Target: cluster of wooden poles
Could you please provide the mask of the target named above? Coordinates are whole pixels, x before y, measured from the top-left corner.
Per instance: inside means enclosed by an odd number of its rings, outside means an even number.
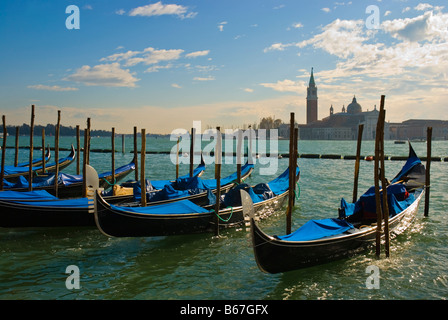
[[[383,232],[382,227],[384,221],[384,240],[385,238],[384,248],[386,257],[390,257],[389,211],[387,197],[387,192],[380,192],[387,189],[387,181],[385,177],[384,133],[385,113],[384,104],[385,106],[385,95],[381,96],[379,115],[376,130],[374,168],[375,195],[377,218],[376,243],[376,256],[380,258],[381,250],[381,237]],[[426,218],[429,214],[430,180],[431,148],[432,141],[432,127],[427,127],[427,151],[426,170],[425,193],[425,202],[424,215]],[[357,201],[357,195],[359,171],[359,167],[361,143],[363,129],[363,125],[360,123],[358,131],[357,153],[355,165],[355,172],[353,196],[353,203]]]
[[[374,169],[375,191],[375,196],[377,212],[376,252],[376,256],[379,257],[381,252],[381,242],[383,219],[384,222],[385,253],[386,257],[390,257],[389,213],[387,198],[387,192],[380,192],[387,189],[387,181],[385,177],[384,133],[385,113],[384,105],[386,96],[382,95],[381,98],[379,115],[377,123],[375,145]],[[290,170],[289,183],[289,193],[288,204],[286,212],[286,234],[291,234],[292,216],[292,210],[294,206],[295,197],[294,193],[295,189],[294,169],[297,163],[298,130],[295,126],[294,113],[290,114],[290,131],[289,158],[289,166]],[[429,214],[430,182],[430,169],[431,159],[432,127],[427,127],[427,151],[426,170],[425,193],[425,202],[424,215],[426,218]],[[356,156],[354,177],[353,200],[353,204],[358,200],[358,185],[360,162],[361,158],[360,154],[361,148],[363,130],[364,126],[361,123],[358,128],[357,151]]]

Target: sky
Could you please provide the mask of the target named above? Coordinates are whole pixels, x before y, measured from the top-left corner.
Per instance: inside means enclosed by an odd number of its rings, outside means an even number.
[[[386,0],[352,1],[244,0],[111,0],[55,1],[19,0],[0,2],[0,114],[5,115],[7,125],[18,125],[30,122],[31,104],[36,106],[35,124],[57,123],[57,110],[61,110],[61,125],[85,128],[87,118],[91,117],[92,129],[110,130],[114,126],[117,133],[132,133],[134,125],[146,132],[168,134],[179,128],[190,129],[195,121],[200,121],[203,131],[208,127],[235,128],[259,122],[261,118],[271,116],[289,123],[289,114],[294,111],[296,122],[306,123],[306,91],[312,67],[318,91],[319,120],[329,115],[330,105],[338,112],[356,96],[364,111],[371,110],[379,103],[381,95],[385,95],[386,122],[399,122],[411,119],[447,119],[448,87],[448,2],[442,1]]]

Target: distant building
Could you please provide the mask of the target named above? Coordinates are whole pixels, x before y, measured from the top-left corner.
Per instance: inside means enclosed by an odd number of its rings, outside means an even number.
[[[298,125],[299,129],[299,138],[303,140],[356,140],[358,135],[358,128],[360,124],[364,124],[363,133],[363,140],[374,140],[376,135],[376,129],[379,112],[375,105],[372,111],[364,111],[354,95],[352,102],[347,107],[343,106],[340,113],[336,113],[332,104],[329,109],[329,115],[321,120],[318,120],[318,104],[317,87],[315,82],[313,69],[312,67],[309,83],[307,90],[306,104],[307,120],[306,124]],[[448,140],[448,120],[434,120],[412,119],[398,123],[392,123],[386,122],[384,125],[384,139],[403,140],[422,140],[426,139],[427,133],[427,127],[433,127],[432,138],[439,140]],[[288,124],[282,131],[285,137],[289,137]]]
[[[444,120],[434,120],[414,119],[404,121],[401,123],[390,123],[390,133],[391,139],[398,140],[425,140],[427,136],[427,128],[432,126],[432,138],[440,140],[448,140],[448,121]]]
[[[359,123],[364,125],[363,136],[364,140],[375,139],[376,127],[379,112],[375,106],[374,110],[363,112],[361,105],[357,101],[355,96],[352,101],[347,107],[343,106],[342,111],[338,113],[334,113],[334,109],[332,105],[329,111],[329,116],[319,120],[317,119],[318,109],[318,104],[317,89],[314,78],[313,69],[312,70],[308,88],[307,89],[307,125],[299,125],[299,131],[300,139],[305,140],[357,140]],[[388,134],[389,130],[387,122],[385,125],[385,139],[389,138]]]
[[[307,89],[307,96],[306,101],[307,109],[306,107],[307,113],[307,124],[310,124],[317,121],[318,119],[318,105],[317,88],[315,84],[313,72],[313,67],[311,70],[311,75],[308,88]]]

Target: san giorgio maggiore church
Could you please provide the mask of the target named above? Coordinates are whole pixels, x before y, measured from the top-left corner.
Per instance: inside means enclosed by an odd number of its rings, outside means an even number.
[[[338,113],[332,104],[328,111],[328,116],[318,121],[318,102],[317,87],[314,78],[313,70],[312,68],[307,94],[306,102],[307,121],[306,125],[299,125],[300,139],[307,140],[356,140],[358,135],[358,128],[360,124],[364,124],[363,133],[363,140],[374,140],[379,112],[375,106],[370,110],[364,111],[361,105],[354,96],[352,101],[345,107],[344,105]],[[388,133],[389,131],[389,124],[385,122],[385,139],[389,139]]]
[[[315,82],[312,68],[307,92],[306,103],[306,116],[307,120],[306,124],[299,124],[299,137],[303,140],[356,140],[358,135],[358,128],[360,124],[364,124],[362,140],[375,140],[377,121],[379,115],[379,111],[375,105],[371,110],[363,110],[363,108],[354,95],[351,102],[346,107],[342,106],[339,112],[331,105],[328,111],[328,116],[318,121],[318,89]],[[426,129],[429,125],[433,127],[433,138],[438,139],[448,140],[448,121],[440,120],[424,120],[413,119],[398,123],[393,123],[385,122],[384,127],[384,139],[426,139]]]

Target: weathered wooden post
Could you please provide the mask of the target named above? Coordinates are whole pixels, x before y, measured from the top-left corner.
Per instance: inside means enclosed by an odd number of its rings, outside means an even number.
[[[145,164],[146,144],[146,129],[141,129],[141,166],[140,170],[141,174],[140,176],[141,194],[141,206],[144,207],[146,206],[146,193],[145,172]]]
[[[375,151],[374,168],[375,190],[376,209],[377,217],[376,244],[376,256],[379,257],[381,252],[381,240],[382,228],[383,212],[381,203],[380,188],[379,183],[380,177],[380,159],[383,154],[384,157],[384,154],[381,149],[382,149],[382,145],[381,141],[383,137],[381,133],[383,131],[384,115],[384,101],[385,97],[383,94],[381,97],[380,109],[376,128]]]
[[[384,225],[385,247],[385,251],[386,257],[389,257],[390,251],[390,245],[389,222],[389,209],[388,205],[387,186],[387,182],[385,176],[385,165],[384,160],[385,156],[384,151],[384,133],[385,113],[385,109],[380,110],[381,120],[381,133],[380,131],[381,137],[380,141],[381,149],[380,147],[381,153],[380,159],[381,163],[381,181],[383,193],[382,199],[383,207],[382,209],[383,213]]]
[[[112,178],[111,176],[112,192],[114,196],[115,194],[115,153],[115,129],[113,126],[111,136],[111,160]]]
[[[195,132],[195,128],[193,128],[191,129],[190,146],[190,177],[193,177],[193,173],[194,155],[194,150]]]
[[[177,145],[176,162],[176,181],[179,177],[179,149],[180,137],[178,137],[177,141]]]
[[[7,137],[6,124],[6,120],[5,115],[2,116],[3,128],[3,136],[2,155],[1,165],[0,184],[0,190],[3,190],[4,184],[4,170],[5,166],[6,148],[6,141]]]
[[[17,167],[18,165],[18,158],[19,140],[19,126],[16,126],[15,135],[15,153],[14,166]]]
[[[294,113],[290,113],[290,130],[289,153],[289,183],[288,204],[286,214],[286,234],[290,234],[292,226],[292,212],[294,204],[294,186],[295,178],[294,180],[295,172],[295,167],[293,163],[294,159],[294,155],[295,125]]]
[[[426,167],[425,188],[425,201],[424,216],[427,217],[429,216],[429,212],[430,192],[430,174],[431,156],[432,134],[432,127],[428,127],[427,130],[427,154]]]
[[[358,185],[359,175],[360,161],[360,157],[362,138],[364,125],[360,124],[358,128],[357,149],[355,164],[354,182],[353,197],[353,201],[351,202],[355,203],[357,200]]]
[[[125,154],[125,136],[126,135],[122,134],[122,154]]]
[[[46,167],[45,156],[46,152],[45,151],[45,130],[46,129],[42,128],[42,160],[43,158],[42,165],[42,173],[44,174],[46,170],[45,165]]]
[[[88,149],[86,150],[87,154],[87,164],[90,164],[90,147],[91,129],[91,119],[89,118],[87,118],[87,137],[88,141],[87,145]]]
[[[62,111],[58,110],[58,114],[57,123],[55,130],[56,130],[55,139],[55,164],[56,162],[55,177],[54,186],[55,192],[55,196],[58,197],[58,184],[59,164],[59,143],[60,123],[60,116],[61,112]]]
[[[78,124],[76,127],[76,141],[77,149],[76,166],[76,174],[79,175],[80,173],[80,127]]]
[[[216,188],[216,197],[215,210],[216,218],[215,231],[215,235],[218,236],[219,234],[219,219],[220,199],[221,193],[220,186],[221,188],[220,177],[221,173],[222,153],[222,138],[220,130],[220,127],[217,127],[217,137],[215,151],[215,178],[217,183]]]
[[[33,160],[33,135],[34,129],[35,109],[35,105],[32,105],[31,116],[30,135],[30,147],[29,166],[29,177],[28,182],[29,180],[29,186],[28,190],[31,191],[32,191],[33,171],[33,164],[32,166]]]
[[[241,184],[241,175],[242,161],[241,162],[242,155],[241,157],[242,149],[242,145],[243,139],[242,132],[239,128],[237,135],[237,151],[236,155],[237,163],[237,180],[238,184]]]
[[[138,170],[139,172],[138,161],[138,150],[137,145],[138,147],[137,138],[137,128],[138,127],[134,126],[134,132],[133,136],[134,140],[134,155],[135,173],[135,181],[138,181],[139,179],[139,175]]]

